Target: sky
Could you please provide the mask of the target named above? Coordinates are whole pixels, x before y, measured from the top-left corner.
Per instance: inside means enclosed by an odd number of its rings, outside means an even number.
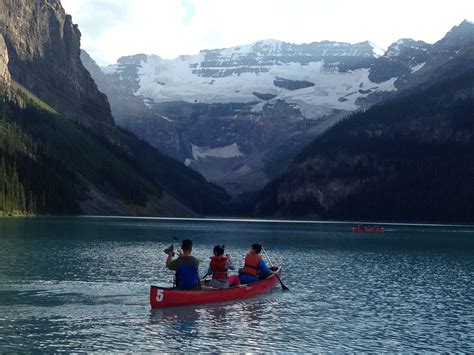
[[[82,47],[101,65],[113,64],[121,56],[143,53],[159,55],[164,58],[174,58],[180,55],[196,54],[203,49],[225,48],[267,39],[275,39],[293,43],[307,43],[324,40],[331,40],[355,43],[369,40],[384,48],[401,38],[411,38],[433,43],[440,39],[454,26],[459,24],[465,19],[474,20],[474,0],[192,0],[61,0],[66,12],[72,15],[74,23],[78,24],[82,34]]]

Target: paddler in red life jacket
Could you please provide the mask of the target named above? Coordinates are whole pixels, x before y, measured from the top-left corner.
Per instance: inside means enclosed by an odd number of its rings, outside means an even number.
[[[259,254],[261,252],[262,248],[260,244],[252,244],[251,248],[245,259],[245,263],[244,267],[240,270],[239,277],[241,283],[244,284],[252,283],[258,281],[267,277],[271,272],[268,268],[263,260]]]
[[[229,255],[224,256],[225,246],[223,245],[218,245],[214,247],[213,252],[214,256],[210,257],[211,260],[209,266],[207,275],[212,275],[212,279],[210,283],[210,287],[222,289],[240,285],[239,279],[236,275],[228,277],[228,270],[234,270],[235,268],[233,264]]]
[[[200,286],[200,282],[198,273],[199,265],[199,259],[198,259],[191,255],[193,244],[191,240],[183,240],[181,248],[182,250],[177,259],[173,259],[174,252],[172,248],[169,248],[168,257],[166,261],[166,266],[167,268],[176,272],[176,287],[182,289],[198,289]]]

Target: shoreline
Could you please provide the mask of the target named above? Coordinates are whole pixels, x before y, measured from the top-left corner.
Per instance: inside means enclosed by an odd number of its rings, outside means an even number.
[[[230,222],[241,223],[295,224],[344,224],[353,225],[357,224],[376,225],[391,226],[389,225],[408,226],[449,227],[474,227],[474,222],[470,224],[426,222],[396,222],[384,221],[380,222],[372,221],[364,221],[310,220],[271,219],[258,218],[226,217],[204,217],[200,218],[194,217],[156,217],[134,216],[105,216],[83,215],[66,215],[62,216],[46,215],[25,215],[3,216],[0,215],[0,219],[24,219],[47,218],[56,218],[103,219],[118,219],[158,221],[171,221],[194,222],[207,222],[226,223]]]

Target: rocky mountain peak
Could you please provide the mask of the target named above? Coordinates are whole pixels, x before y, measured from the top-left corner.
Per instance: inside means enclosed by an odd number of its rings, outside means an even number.
[[[67,15],[61,4],[60,0],[0,0],[0,33],[4,37],[10,61],[8,66],[13,80],[18,82],[65,116],[87,127],[91,127],[100,132],[106,133],[114,127],[114,123],[109,105],[106,96],[99,92],[88,71],[84,68],[80,59],[80,42],[81,34],[76,25],[73,24],[71,16]]]
[[[139,65],[142,61],[146,61],[148,57],[146,54],[135,54],[137,55],[126,56],[119,58],[117,62],[120,64],[127,65]]]
[[[422,41],[417,41],[410,38],[404,38],[398,40],[398,41],[389,46],[384,56],[388,58],[403,57],[413,57],[417,55],[421,55],[426,54],[430,47],[430,45]]]
[[[457,27],[466,28],[470,28],[471,30],[474,26],[474,22],[466,19]]]
[[[465,20],[457,26],[454,26],[441,40],[434,44],[434,48],[439,50],[450,51],[456,51],[464,47],[474,45],[474,23],[467,20]]]
[[[417,41],[410,38],[403,38],[390,45],[383,57],[381,58],[383,62],[385,62],[382,76],[388,73],[393,76],[398,76],[397,85],[401,85],[406,81],[407,77],[423,68],[428,60],[431,47],[431,45],[422,41]],[[379,66],[379,72],[380,70],[380,64]]]

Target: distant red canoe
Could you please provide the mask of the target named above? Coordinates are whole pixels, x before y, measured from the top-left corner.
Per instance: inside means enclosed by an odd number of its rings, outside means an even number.
[[[278,281],[276,276],[273,274],[267,278],[258,282],[238,286],[226,289],[222,289],[204,288],[200,290],[181,290],[174,288],[166,288],[155,286],[151,286],[150,293],[150,302],[152,309],[156,309],[189,305],[225,302],[254,297],[270,291]],[[277,273],[280,277],[281,273],[281,268],[278,268]]]
[[[376,227],[354,227],[352,228],[352,232],[367,232],[371,233],[378,232],[384,232],[384,228],[382,227],[374,226]]]

